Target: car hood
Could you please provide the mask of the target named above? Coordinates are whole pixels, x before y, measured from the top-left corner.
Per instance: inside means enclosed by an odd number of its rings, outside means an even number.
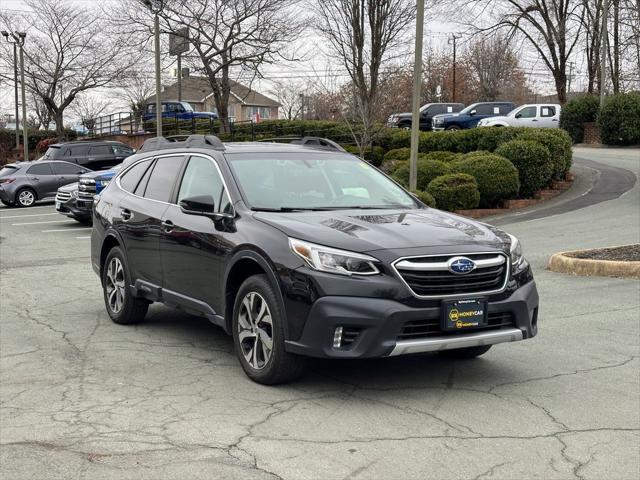
[[[509,121],[510,119],[510,117],[506,116],[494,116],[483,120],[486,120],[487,122],[492,121],[490,122],[497,121]]]
[[[439,119],[444,119],[457,117],[461,116],[460,113],[448,113],[444,114],[440,114],[433,116],[433,118],[434,120]],[[463,115],[466,116],[466,115],[467,114]]]
[[[118,170],[104,170],[100,171],[96,171],[83,174],[78,178],[83,179],[109,179],[115,176]]]
[[[58,188],[58,191],[67,192],[72,192],[76,190],[78,190],[78,182],[76,182],[74,183],[68,184]]]
[[[380,209],[376,210],[348,210],[317,212],[254,212],[255,218],[280,230],[289,236],[327,246],[362,252],[384,249],[408,249],[418,247],[473,245],[486,247],[499,248],[510,241],[508,235],[494,227],[459,216],[434,209],[401,210]]]
[[[412,117],[412,113],[410,112],[401,112],[403,113],[398,113],[391,116],[394,116],[400,118],[408,118]]]

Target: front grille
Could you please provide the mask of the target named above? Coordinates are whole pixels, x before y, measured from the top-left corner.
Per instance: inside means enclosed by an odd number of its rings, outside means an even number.
[[[453,273],[449,269],[449,264],[451,260],[461,255],[446,255],[400,259],[394,263],[394,267],[398,273],[416,296],[438,298],[457,295],[494,293],[503,290],[506,285],[508,273],[508,259],[505,255],[498,253],[487,253],[485,254],[468,254],[463,256],[475,262],[476,266],[471,272],[462,274]]]
[[[84,193],[91,196],[95,195],[96,191],[96,184],[94,179],[81,179],[79,183],[79,194]]]
[[[407,322],[403,327],[401,332],[396,339],[400,340],[415,340],[427,337],[457,334],[468,332],[476,332],[482,330],[491,330],[514,326],[514,315],[510,312],[495,312],[488,313],[486,326],[479,327],[462,331],[442,331],[439,318]]]
[[[73,195],[69,192],[62,191],[58,191],[56,195],[56,201],[63,202],[65,202],[69,200],[72,196]]]

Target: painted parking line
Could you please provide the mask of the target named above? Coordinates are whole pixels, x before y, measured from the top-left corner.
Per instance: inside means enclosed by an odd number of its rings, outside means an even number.
[[[44,216],[61,215],[57,212],[52,213],[32,214],[24,215],[20,215],[4,216],[0,216],[0,220],[5,219],[25,218],[26,217],[37,217]]]
[[[74,238],[78,239],[89,239],[92,237],[88,236],[78,236]]]
[[[38,206],[26,207],[27,210],[30,211],[37,209],[45,208],[49,208],[50,209],[54,207],[54,202],[52,201],[47,204]],[[17,209],[13,208],[3,207],[5,208],[0,208],[0,212],[4,212],[5,211],[9,212],[12,211],[17,211],[15,210]]]
[[[66,229],[57,229],[47,230],[43,230],[42,233],[54,233],[59,232],[78,231],[82,231],[91,230],[91,228],[68,228]]]
[[[16,226],[35,225],[44,224],[65,223],[70,223],[70,220],[65,220],[46,221],[38,222],[30,222],[16,223],[10,225],[12,226]]]

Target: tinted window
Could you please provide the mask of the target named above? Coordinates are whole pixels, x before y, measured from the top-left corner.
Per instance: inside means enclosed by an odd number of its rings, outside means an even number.
[[[167,202],[170,200],[173,186],[178,175],[182,164],[183,156],[177,156],[173,157],[165,157],[159,158],[156,162],[148,182],[145,192],[145,197],[151,199]]]
[[[443,113],[443,106],[441,105],[433,105],[429,107],[428,107],[425,113],[429,116],[431,116]]]
[[[555,116],[556,112],[556,110],[554,106],[544,106],[542,107],[541,108],[541,116],[544,117],[551,117]]]
[[[61,175],[76,175],[80,173],[85,173],[90,171],[84,168],[77,165],[66,163],[60,162],[56,162],[52,164],[55,173]]]
[[[88,154],[89,148],[88,146],[83,145],[81,146],[75,146],[71,147],[71,155],[74,156],[83,156]]]
[[[105,145],[101,145],[103,146],[95,146],[90,148],[89,153],[91,155],[110,155],[112,154],[112,150],[109,146]]]
[[[33,175],[52,175],[53,173],[51,169],[50,163],[46,162],[42,163],[39,163],[30,167],[27,171],[28,174]]]
[[[118,155],[130,155],[134,152],[131,148],[124,146],[118,145],[114,145],[110,148],[112,148],[114,153]]]
[[[490,104],[483,104],[475,107],[476,113],[478,115],[491,115],[495,114],[494,110],[494,106]]]
[[[209,159],[201,157],[192,157],[189,161],[182,180],[178,196],[178,202],[184,198],[200,195],[210,195],[214,200],[217,212],[230,212],[230,202],[222,180],[214,163]]]
[[[504,115],[505,115],[511,111],[513,110],[513,106],[508,104],[502,104],[498,106],[499,110],[499,114]]]
[[[151,159],[138,162],[120,177],[120,184],[123,189],[129,192],[133,192],[138,184],[141,178],[144,174],[151,163]]]
[[[145,172],[138,184],[133,193],[138,196],[144,196],[144,194],[146,187],[148,183],[148,180],[153,170],[153,166],[150,166]]]
[[[537,111],[537,107],[533,106],[529,106],[531,107],[526,107],[521,110],[517,114],[519,118],[535,118],[536,116]]]
[[[47,159],[51,159],[56,157],[57,156],[60,149],[60,147],[58,146],[49,146],[47,150],[43,157],[43,158]]]

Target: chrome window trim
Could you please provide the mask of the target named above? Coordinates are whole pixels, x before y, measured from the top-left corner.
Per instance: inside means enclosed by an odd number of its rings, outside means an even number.
[[[177,204],[139,196],[123,188],[120,183],[120,178],[128,172],[132,168],[139,163],[150,158],[152,162],[165,157],[174,157],[178,155],[185,157],[187,162],[193,157],[198,156],[212,161],[221,179],[229,199],[232,210],[231,215],[236,216],[236,213],[233,200],[230,193],[228,186],[219,166],[215,159],[209,155],[197,152],[196,153],[188,152],[181,152],[177,153],[171,153],[155,156],[142,158],[138,161],[134,162],[124,170],[117,173],[115,177],[115,182],[119,189],[128,194],[134,197],[167,205],[180,206]],[[179,182],[182,183],[182,177]]]
[[[446,253],[410,256],[400,257],[391,263],[392,270],[413,296],[419,299],[435,299],[458,298],[464,298],[481,296],[493,294],[501,293],[505,290],[509,280],[511,272],[510,258],[503,251],[483,251],[479,252],[453,253]],[[447,256],[451,258],[458,256],[463,256],[474,260],[469,256],[478,255],[488,255],[486,254],[499,255],[505,257],[506,269],[506,273],[503,285],[498,289],[478,292],[440,295],[420,295],[415,292],[404,279],[397,269],[396,264],[402,261],[411,259],[420,258],[438,257]],[[464,278],[464,275],[459,276]]]

